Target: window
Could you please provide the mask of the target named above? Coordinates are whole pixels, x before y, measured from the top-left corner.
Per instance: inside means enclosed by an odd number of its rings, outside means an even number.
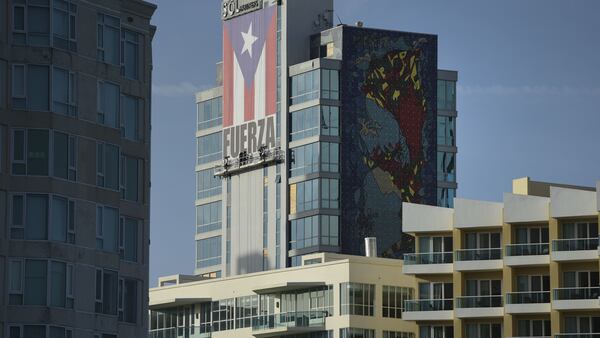
[[[415,338],[414,333],[410,332],[401,332],[387,331],[383,331],[383,338]]]
[[[319,216],[315,216],[297,219],[290,221],[290,237],[289,248],[290,250],[306,248],[319,245],[319,244],[327,246],[339,246],[339,216],[321,215]]]
[[[281,313],[305,313],[312,318],[321,318],[331,316],[333,316],[333,285],[328,285],[326,286],[312,288],[307,290],[289,291],[281,295]]]
[[[26,197],[26,209],[25,232],[25,239],[30,240],[46,240],[48,237],[48,213],[49,215],[48,199],[48,195],[42,195],[28,194]]]
[[[467,337],[474,338],[499,338],[503,337],[502,332],[502,323],[468,323],[465,328],[465,332]]]
[[[336,70],[332,70],[322,69],[321,72],[321,97],[325,99],[338,100],[340,99],[339,92],[339,72]]]
[[[321,142],[321,152],[320,156],[321,160],[321,171],[326,172],[339,172],[339,143],[333,143]]]
[[[443,80],[438,80],[437,88],[438,87],[437,93],[438,103],[438,109],[447,110],[456,110],[456,82]]]
[[[118,231],[119,217],[118,209],[109,207],[99,206],[98,205],[96,215],[96,247],[97,249],[109,252],[117,252]]]
[[[402,312],[404,308],[404,302],[407,300],[412,300],[413,296],[413,291],[411,288],[390,286],[385,286],[384,284],[382,294],[382,303],[383,317],[388,318],[402,318]]]
[[[35,305],[44,306],[48,305],[54,307],[73,308],[74,299],[73,296],[73,287],[74,283],[73,266],[64,262],[26,259],[27,260],[9,260],[9,305]]]
[[[77,47],[76,40],[76,29],[75,20],[77,9],[76,5],[64,0],[52,0],[52,7],[53,11],[51,16],[49,0],[27,1],[23,0],[13,7],[13,43],[20,45],[43,46],[50,46],[52,41],[52,46],[58,48],[67,50],[76,51]],[[51,25],[52,26],[53,38],[50,42],[50,37]]]
[[[138,315],[138,281],[133,279],[119,279],[119,294],[118,315],[119,321],[130,323],[136,323]]]
[[[244,297],[239,297],[235,299],[236,319],[236,328],[240,328],[251,327],[258,323],[259,309],[259,296],[246,296]],[[215,314],[213,304],[213,319]],[[230,316],[233,317],[233,312]]]
[[[120,65],[120,20],[119,18],[99,13],[97,17],[97,59],[114,65]]]
[[[49,102],[50,80],[49,66],[33,65],[13,65],[12,80],[12,102],[14,110],[50,111]]]
[[[352,328],[343,328],[341,329],[340,330],[340,338],[375,338],[375,331],[370,329]]]
[[[9,325],[9,334],[8,338],[19,338],[23,337],[28,338],[72,338],[73,334],[72,330],[66,328],[54,326],[38,325]]]
[[[222,107],[222,97],[218,97],[197,104],[197,129],[198,131],[222,125],[223,116]]]
[[[139,54],[140,56],[139,47],[140,49],[139,40],[139,34],[135,32],[127,30],[122,30],[123,50],[123,61],[123,75],[127,78],[137,80],[139,79]]]
[[[456,133],[455,135],[456,127],[456,118],[448,116],[439,116],[438,114],[437,121],[437,125],[438,145],[451,146],[456,146]]]
[[[197,199],[202,199],[220,195],[222,191],[222,187],[221,182],[219,178],[214,176],[214,169],[208,169],[201,171],[197,172]]]
[[[136,202],[139,201],[139,177],[142,160],[124,155],[121,158],[122,167],[121,168],[121,198],[125,200],[132,201]]]
[[[314,70],[294,76],[292,76],[291,83],[291,105],[293,105],[301,103],[319,98],[320,76],[319,70]]]
[[[502,307],[502,298],[501,294],[502,282],[501,280],[484,280],[468,279],[466,282],[466,297],[459,301],[459,306],[465,308],[492,307]]]
[[[208,204],[196,206],[196,216],[197,234],[204,233],[221,229],[221,223],[222,217],[221,213],[222,207],[222,201],[219,201]]]
[[[75,203],[62,197],[39,194],[12,194],[11,226],[10,235],[11,239],[42,240],[49,240],[74,243],[75,239],[74,210]]]
[[[69,116],[77,116],[76,95],[77,95],[76,86],[76,77],[75,73],[57,67],[53,67],[52,80],[52,112],[59,113]]]
[[[71,0],[53,0],[53,46],[57,48],[74,51],[77,51],[76,32],[76,21],[77,5],[73,4]]]
[[[217,265],[221,264],[222,251],[221,248],[221,236],[219,236],[210,238],[197,241],[197,261],[196,268],[199,269]]]
[[[218,132],[210,135],[202,136],[197,138],[197,165],[201,165],[206,164],[211,162],[220,161],[222,158],[222,133]]]
[[[77,177],[77,164],[76,160],[77,148],[77,140],[75,136],[71,136],[67,134],[55,131],[53,134],[53,176],[73,181],[76,181]]]
[[[117,272],[106,270],[98,269],[96,270],[95,289],[95,312],[98,313],[110,315],[117,315],[118,287],[118,277]]]
[[[6,86],[9,82],[8,83],[7,62],[3,60],[0,60],[0,108],[5,108],[7,107],[6,96],[7,90]]]
[[[551,320],[540,320],[517,320],[517,332],[518,336],[525,337],[538,337],[551,336]]]
[[[291,141],[295,141],[321,134],[327,136],[339,136],[339,107],[333,106],[315,106],[297,111],[291,113],[291,130],[290,137]]]
[[[419,338],[454,338],[454,330],[453,326],[419,326]]]
[[[594,239],[598,237],[598,222],[576,222],[574,223],[566,223],[562,224],[562,239],[586,239],[590,238]]]
[[[321,109],[322,116],[321,117],[321,134],[328,136],[339,136],[339,107],[333,106],[322,106]]]
[[[13,175],[49,176],[50,172],[50,159],[52,156],[52,175],[56,177],[76,181],[76,137],[68,135],[64,133],[33,129],[27,130],[18,130],[13,130],[12,136],[13,140],[12,147],[12,171]],[[50,142],[50,135],[53,135],[53,141],[52,154],[49,146]]]
[[[600,316],[575,316],[571,315],[569,316],[565,316],[564,321],[564,332],[573,334],[573,336],[577,337],[581,336],[579,334],[584,337],[589,336],[593,337],[600,333]],[[590,335],[585,335],[585,333],[593,333]]]
[[[122,217],[121,219],[119,235],[119,247],[120,259],[131,262],[138,262],[138,236],[140,225],[142,221],[140,220],[128,217]]]
[[[375,285],[371,284],[351,283],[342,283],[340,286],[340,301],[341,315],[351,315],[374,316],[374,301]]]
[[[335,209],[339,208],[339,181],[336,179],[321,179],[321,208],[331,209]]]
[[[98,111],[97,122],[106,126],[114,128],[119,128],[120,98],[120,87],[116,84],[104,81],[98,81],[98,105],[97,107]]]
[[[97,186],[119,191],[119,149],[117,146],[103,143],[97,143]]]
[[[455,160],[456,154],[454,153],[437,151],[437,171],[438,181],[451,182],[456,182],[456,164]]]
[[[313,180],[296,183],[291,185],[290,186],[291,203],[290,210],[291,214],[317,209],[319,201],[319,182],[318,178]]]
[[[321,245],[332,246],[339,246],[339,216],[321,215],[320,218],[320,241]]]
[[[121,118],[122,130],[122,136],[126,139],[133,141],[141,141],[140,121],[140,117],[142,114],[142,100],[128,95],[122,95],[122,103],[123,105]]]
[[[291,160],[290,177],[294,177],[318,172],[319,158],[319,142],[310,144],[294,148],[291,149]]]
[[[456,196],[456,189],[452,188],[439,188],[438,186],[437,193],[438,206],[448,208],[453,208],[454,204],[454,199]]]

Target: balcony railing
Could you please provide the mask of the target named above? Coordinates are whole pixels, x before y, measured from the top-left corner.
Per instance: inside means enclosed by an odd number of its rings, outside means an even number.
[[[325,319],[328,315],[328,311],[312,311],[310,312],[296,312],[276,314],[267,316],[262,320],[255,324],[252,328],[253,331],[258,331],[286,327],[304,328],[325,326]]]
[[[433,311],[442,311],[453,310],[453,299],[425,299],[420,300],[411,300],[405,301],[405,306],[404,311],[407,312]]]
[[[580,238],[578,239],[563,239],[553,240],[552,247],[554,251],[571,251],[594,250],[598,250],[598,242],[599,244],[598,238]]]
[[[506,304],[529,304],[550,303],[550,291],[533,291],[531,292],[515,292],[506,294]]]
[[[482,308],[501,307],[503,306],[502,297],[501,295],[486,295],[484,296],[470,296],[458,297],[456,300],[456,308]]]
[[[554,300],[587,300],[598,299],[600,296],[600,286],[594,287],[587,287],[565,288],[558,288],[553,290],[553,295]]]
[[[505,252],[506,256],[519,256],[540,255],[549,255],[549,243],[528,243],[526,244],[511,244],[506,246]]]
[[[151,330],[148,335],[149,338],[173,338],[177,337],[198,338],[209,338],[213,335],[209,332],[201,333],[200,327],[196,326],[197,327],[188,327],[168,328]]]
[[[469,261],[492,260],[498,260],[502,258],[502,248],[479,248],[477,249],[465,249],[457,250],[455,254],[456,261]]]
[[[424,253],[404,254],[404,264],[407,265],[430,264],[438,264],[453,263],[453,252],[432,252],[430,253]]]
[[[563,333],[553,336],[556,338],[600,338],[600,333]]]

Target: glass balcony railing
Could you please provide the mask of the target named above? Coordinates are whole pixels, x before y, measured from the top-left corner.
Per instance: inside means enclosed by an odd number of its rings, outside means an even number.
[[[520,256],[541,255],[549,255],[549,243],[528,243],[526,244],[511,244],[506,246],[505,252],[506,256]]]
[[[456,308],[482,308],[503,307],[502,295],[486,295],[484,296],[472,296],[456,297]]]
[[[201,333],[200,327],[196,326],[197,327],[187,327],[169,328],[150,330],[148,336],[150,338],[175,338],[179,337],[194,338],[209,338],[213,335],[209,332]]]
[[[468,261],[491,260],[498,260],[502,258],[502,248],[479,248],[477,249],[462,249],[456,251],[455,256],[456,261]]]
[[[600,286],[594,287],[587,287],[565,288],[559,288],[553,290],[553,296],[554,300],[587,300],[598,299],[600,296]]]
[[[253,325],[252,330],[257,331],[266,330],[285,327],[304,328],[320,327],[325,325],[325,319],[328,315],[328,311],[313,311],[309,312],[300,312],[284,313],[266,316],[264,319]]]
[[[533,304],[546,303],[550,303],[550,291],[533,291],[529,292],[515,292],[506,294],[506,304]]]
[[[563,333],[553,336],[556,338],[600,338],[600,333]]]
[[[432,252],[430,253],[424,253],[404,254],[404,264],[408,265],[429,264],[438,264],[453,263],[453,252]]]
[[[599,244],[598,238],[580,238],[578,239],[560,239],[552,241],[552,247],[553,251],[569,251],[592,250],[598,250],[598,242]]]
[[[428,299],[424,300],[411,300],[405,301],[405,306],[404,311],[407,312],[432,311],[440,311],[453,310],[453,299]]]

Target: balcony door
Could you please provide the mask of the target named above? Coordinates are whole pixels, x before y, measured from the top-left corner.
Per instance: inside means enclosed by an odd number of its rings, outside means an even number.
[[[562,239],[577,239],[598,238],[598,223],[579,222],[577,223],[566,223],[562,225]]]
[[[564,288],[578,288],[597,287],[600,285],[599,280],[599,275],[598,271],[567,271],[569,272],[564,272],[563,285]]]
[[[546,276],[529,276],[523,275],[517,277],[517,292],[531,292],[550,291],[550,281],[549,276],[545,275]]]
[[[466,280],[466,295],[469,297],[477,297],[479,298],[472,300],[479,305],[477,307],[502,307],[502,280]]]
[[[596,316],[592,317],[565,317],[565,333],[600,333],[600,317]]]
[[[516,229],[515,234],[515,244],[530,244],[545,243],[549,243],[549,229],[545,227],[521,227]]]
[[[518,332],[518,336],[523,337],[551,337],[551,320],[518,320],[518,326],[517,330]]]

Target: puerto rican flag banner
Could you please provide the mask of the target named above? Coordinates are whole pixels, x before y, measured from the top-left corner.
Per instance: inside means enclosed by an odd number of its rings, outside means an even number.
[[[223,84],[224,91],[223,98],[223,126],[227,127],[262,118],[276,113],[276,87],[277,75],[276,71],[277,31],[277,5],[267,5],[262,9],[234,18],[223,23]]]

